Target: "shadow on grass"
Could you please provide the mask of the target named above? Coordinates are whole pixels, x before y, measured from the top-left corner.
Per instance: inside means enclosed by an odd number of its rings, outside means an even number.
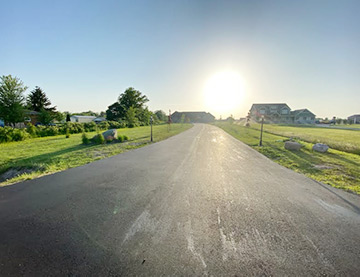
[[[350,159],[343,157],[343,156],[332,153],[327,153],[328,156],[334,159],[337,159],[347,163],[353,164],[355,166],[359,166],[360,168],[360,162],[356,162]]]
[[[146,136],[134,138],[135,139],[130,139],[127,141],[131,142],[138,141],[139,140],[148,138],[150,141],[150,135],[146,135]]]
[[[57,151],[43,154],[23,159],[19,158],[12,161],[5,167],[0,169],[0,173],[3,173],[8,170],[12,168],[18,168],[27,167],[31,168],[37,163],[44,163],[48,161],[50,161],[54,159],[58,156],[87,148],[90,149],[98,145],[94,144],[86,145],[80,144],[75,146],[74,146]]]

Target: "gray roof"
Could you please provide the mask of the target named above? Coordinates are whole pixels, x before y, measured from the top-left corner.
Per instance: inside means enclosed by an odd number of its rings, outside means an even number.
[[[73,115],[70,117],[74,117],[86,119],[94,119],[97,117],[95,116],[87,116],[77,115]]]
[[[312,113],[312,112],[305,108],[306,109],[300,109],[292,111],[291,110],[291,114],[295,115],[298,114],[305,112],[307,112],[315,116],[316,115]]]
[[[251,108],[252,110],[253,106],[255,109],[255,107],[266,106],[272,106],[281,107],[285,106],[290,109],[290,107],[285,103],[255,103],[257,104],[253,104]]]

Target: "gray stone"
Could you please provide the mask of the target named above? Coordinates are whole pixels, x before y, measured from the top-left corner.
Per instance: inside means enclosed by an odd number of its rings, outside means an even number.
[[[313,145],[312,150],[323,153],[327,152],[327,151],[329,148],[329,146],[325,144],[317,143]]]
[[[110,129],[102,133],[103,136],[106,141],[111,141],[118,138],[117,129]]]
[[[296,142],[290,141],[286,141],[284,147],[286,148],[284,149],[290,150],[299,151],[302,146],[301,144]]]

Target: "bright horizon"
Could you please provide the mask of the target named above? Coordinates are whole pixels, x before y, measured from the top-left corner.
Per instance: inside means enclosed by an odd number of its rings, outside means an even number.
[[[338,117],[343,118],[360,113],[360,55],[358,50],[360,22],[358,15],[360,2],[356,1],[180,1],[58,1],[7,1],[1,4],[4,12],[0,20],[3,40],[1,45],[0,75],[13,75],[21,79],[28,88],[26,95],[37,86],[43,89],[53,104],[61,111],[79,112],[91,110],[96,112],[105,111],[127,87],[133,87],[146,95],[151,100],[148,104],[150,110],[177,111],[207,111],[218,117],[226,118],[232,114],[235,118],[244,117],[253,103],[287,103],[292,110],[307,108],[319,117]]]

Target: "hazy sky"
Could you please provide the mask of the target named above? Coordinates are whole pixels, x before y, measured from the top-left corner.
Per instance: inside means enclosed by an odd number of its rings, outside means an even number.
[[[246,114],[252,103],[271,102],[286,102],[292,109],[307,108],[320,117],[346,117],[360,111],[360,1],[210,1],[168,1],[63,1],[1,1],[0,75],[13,75],[19,77],[29,88],[28,92],[36,86],[40,86],[60,111],[105,111],[126,88],[131,86],[146,94],[150,100],[148,104],[150,109],[199,111],[206,110],[218,117],[216,110],[206,107],[203,94],[205,82],[214,74],[224,71],[235,71],[241,75],[245,84],[245,95],[238,107],[221,116],[226,117],[231,114],[237,118]]]

